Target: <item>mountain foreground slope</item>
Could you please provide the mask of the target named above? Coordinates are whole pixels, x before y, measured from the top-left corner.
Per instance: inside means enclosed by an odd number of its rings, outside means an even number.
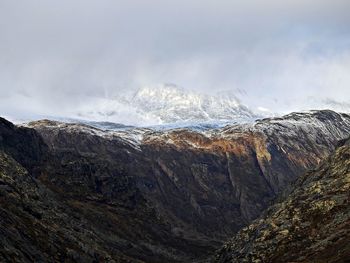
[[[268,209],[263,216],[241,231],[217,253],[215,262],[329,262],[349,262],[350,258],[350,140],[342,142],[334,153],[316,169],[307,173],[298,179],[293,188],[285,199]]]
[[[0,252],[0,260],[15,262],[62,262],[189,262],[206,258],[226,240],[259,216],[287,186],[307,170],[315,167],[333,151],[338,141],[348,136],[350,132],[350,116],[329,111],[316,111],[307,113],[295,113],[279,118],[261,120],[251,125],[231,125],[224,128],[199,130],[186,129],[160,130],[133,128],[114,131],[103,130],[80,124],[69,124],[45,120],[30,123],[25,127],[18,127],[1,118],[0,125],[0,138],[1,208],[4,216],[0,222],[3,248]]]

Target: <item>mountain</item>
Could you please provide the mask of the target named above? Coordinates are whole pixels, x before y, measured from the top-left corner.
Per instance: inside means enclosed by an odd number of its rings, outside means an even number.
[[[329,262],[349,262],[350,256],[350,140],[342,142],[334,153],[316,169],[307,173],[298,179],[285,199],[268,209],[263,216],[241,231],[217,253],[215,262]]]
[[[144,87],[138,90],[131,95],[118,96],[111,98],[100,99],[93,104],[93,109],[85,108],[79,110],[78,114],[81,118],[98,120],[102,118],[109,121],[129,123],[130,119],[125,118],[126,115],[144,125],[186,123],[221,122],[227,121],[234,122],[250,122],[262,116],[263,115],[256,114],[240,103],[239,99],[233,94],[228,92],[215,95],[207,95],[184,90],[172,85],[159,85],[154,87]]]
[[[132,98],[131,103],[132,105],[145,112],[156,116],[164,123],[189,122],[227,121],[233,121],[252,120],[258,117],[246,107],[241,104],[237,97],[232,94],[223,94],[223,93],[213,96],[185,91],[175,86],[164,85],[156,88],[146,87],[141,89],[136,92]]]
[[[47,171],[46,166],[55,158],[47,151],[47,147],[42,140],[34,130],[22,127],[18,128],[0,117],[0,211],[1,215],[0,222],[0,262],[96,262],[100,261],[109,262],[140,262],[125,255],[118,246],[107,252],[101,244],[101,231],[95,228],[84,213],[88,213],[88,210],[83,210],[79,205],[79,200],[74,200],[67,198],[48,186],[44,181],[37,178]],[[96,209],[94,216],[103,216],[102,212]],[[99,225],[100,230],[110,226]],[[110,239],[111,246],[117,237]],[[132,215],[129,220],[132,222]]]
[[[45,120],[32,122],[25,126],[16,126],[0,118],[0,202],[2,215],[0,225],[1,238],[0,261],[31,262],[36,261],[95,262],[188,262],[205,259],[238,231],[258,217],[288,186],[308,169],[313,169],[334,150],[338,141],[350,135],[350,116],[329,111],[314,111],[306,113],[293,113],[284,117],[259,120],[253,123],[229,125],[221,128],[194,129],[190,128],[168,129],[136,128],[113,130],[103,130],[86,125]]]

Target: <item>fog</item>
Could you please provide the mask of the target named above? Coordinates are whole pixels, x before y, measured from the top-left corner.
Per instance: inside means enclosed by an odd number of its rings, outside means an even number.
[[[348,13],[350,2],[345,0],[319,1],[282,1],[266,0],[231,1],[219,0],[215,1],[183,0],[174,1],[66,0],[57,1],[49,0],[0,0],[0,115],[21,118],[32,116],[50,116],[71,117],[76,108],[93,108],[95,100],[103,98],[112,99],[145,86],[172,83],[184,89],[207,94],[240,90],[238,96],[242,102],[253,110],[261,108],[281,114],[293,111],[320,108],[331,108],[348,111],[350,101],[350,17]],[[122,120],[128,119],[128,111],[122,109]]]

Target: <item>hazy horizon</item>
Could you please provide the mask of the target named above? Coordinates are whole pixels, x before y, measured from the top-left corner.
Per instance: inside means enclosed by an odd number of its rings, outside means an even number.
[[[327,108],[350,113],[350,17],[348,13],[350,2],[345,0],[325,1],[308,0],[286,1],[267,0],[263,2],[256,0],[244,1],[176,1],[114,1],[110,0],[94,1],[46,1],[42,0],[26,1],[1,0],[0,5],[0,112],[2,116],[25,118],[36,116],[77,117],[83,110],[86,118],[102,103],[101,110],[109,111],[112,100],[114,116],[110,118],[108,114],[90,115],[98,120],[128,123],[157,123],[153,116],[145,116],[133,105],[115,104],[113,100],[127,97],[141,88],[148,87],[155,89],[167,83],[171,83],[188,93],[215,97],[219,94],[234,94],[240,103],[255,113],[263,110],[269,114],[283,114],[293,111]]]

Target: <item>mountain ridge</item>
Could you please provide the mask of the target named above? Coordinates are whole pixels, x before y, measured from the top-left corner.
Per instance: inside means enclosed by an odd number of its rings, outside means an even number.
[[[117,261],[123,258],[133,262],[190,262],[204,259],[221,246],[223,242],[260,215],[287,186],[307,170],[316,167],[335,147],[338,141],[347,137],[350,131],[350,117],[330,111],[319,111],[308,113],[297,113],[278,119],[259,120],[254,124],[237,124],[215,129],[192,129],[186,128],[163,130],[136,128],[117,130],[103,130],[86,125],[43,120],[30,123],[25,127],[15,126],[3,120],[0,126],[0,148],[7,155],[17,161],[12,170],[1,170],[6,164],[6,158],[0,159],[0,189],[4,190],[0,196],[0,202],[20,205],[8,206],[7,215],[20,225],[21,236],[25,235],[28,239],[22,240],[22,249],[15,246],[17,237],[7,230],[8,224],[0,222],[0,230],[5,233],[11,254],[5,250],[2,254],[22,262],[24,258],[32,260],[54,258],[58,250],[62,258],[73,261]],[[23,187],[40,194],[25,198],[20,195],[13,195],[13,188],[17,194]],[[20,165],[27,170],[27,175],[16,176]],[[48,229],[52,238],[48,241],[43,237],[44,229]],[[36,162],[32,161],[31,153],[41,158]],[[23,147],[28,151],[12,151]],[[36,223],[44,227],[35,229]],[[71,222],[66,219],[71,217],[76,218]],[[33,182],[22,180],[23,176]],[[21,221],[16,214],[22,214]],[[83,238],[89,238],[86,244]]]

